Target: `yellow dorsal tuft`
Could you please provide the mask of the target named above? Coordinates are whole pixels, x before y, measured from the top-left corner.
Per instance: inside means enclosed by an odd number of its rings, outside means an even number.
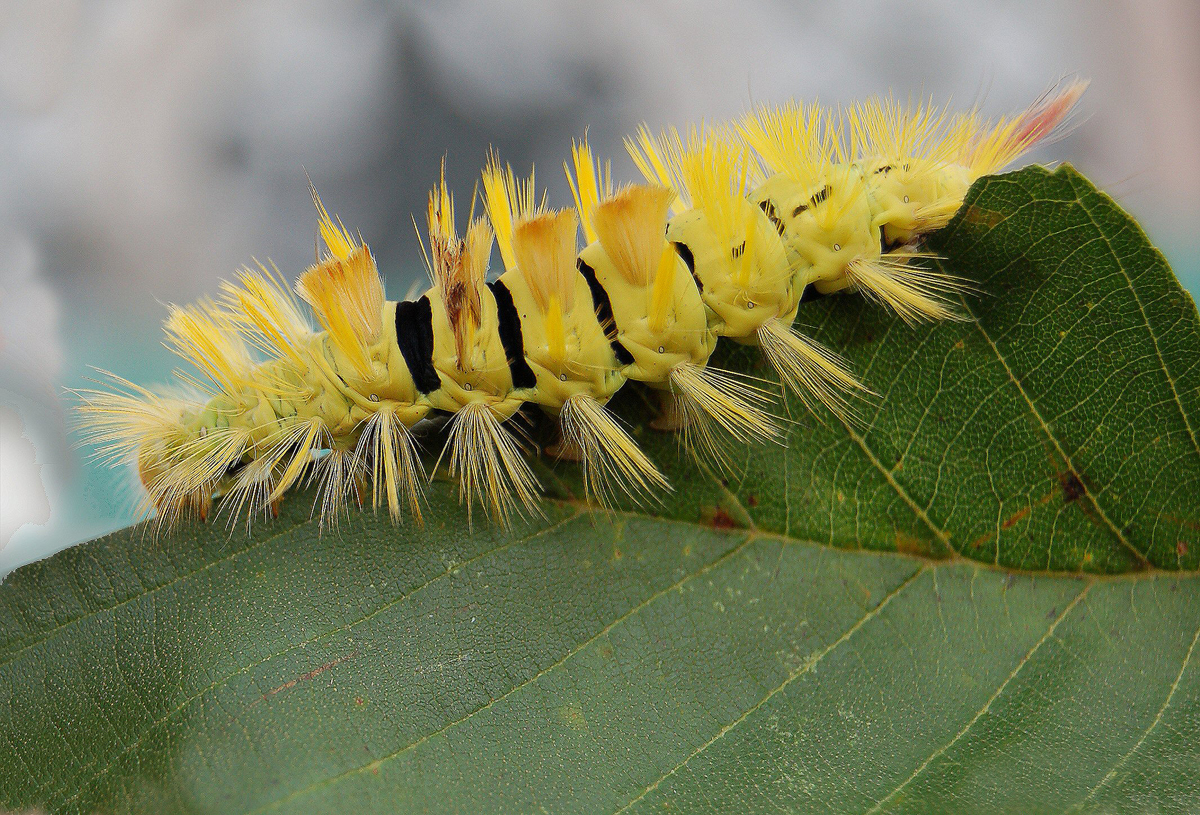
[[[310,183],[310,191],[314,204],[318,211],[318,230],[329,252],[332,256],[342,260],[347,259],[357,246],[339,219],[331,218],[323,205],[315,188]]]
[[[656,277],[665,241],[664,237],[668,208],[675,193],[668,188],[657,185],[630,185],[604,200],[594,210],[594,228],[605,251],[624,278],[633,285],[649,286]]]
[[[737,131],[746,144],[753,149],[772,172],[781,173],[804,185],[815,184],[824,178],[829,167],[840,153],[840,127],[827,110],[815,103],[806,105],[797,101],[778,107],[761,107],[736,124]]]
[[[636,165],[648,182],[672,189],[677,194],[672,206],[674,211],[681,211],[692,208],[687,182],[682,175],[682,158],[686,150],[682,139],[676,128],[671,128],[655,136],[642,124],[634,138],[625,138],[625,144],[627,151]],[[694,129],[689,135],[695,138]]]
[[[694,141],[682,158],[681,174],[684,179],[694,207],[704,213],[708,224],[723,245],[731,244],[744,228],[743,205],[746,193],[745,182],[748,169],[748,156],[745,150],[727,140],[706,136]]]
[[[532,168],[528,179],[516,179],[511,166],[500,167],[498,157],[492,152],[482,177],[484,200],[505,268],[510,271],[517,267],[517,260],[513,248],[513,231],[517,222],[545,211],[545,195],[540,202],[535,199],[535,175]]]
[[[576,237],[578,226],[575,211],[559,210],[521,219],[516,226],[513,237],[513,246],[518,268],[528,284],[540,309],[545,313],[554,299],[564,311],[570,311],[574,304],[577,245]]]
[[[482,315],[481,292],[486,276],[493,237],[492,229],[484,218],[475,219],[470,225],[463,240],[458,237],[455,225],[454,200],[446,187],[444,162],[439,184],[430,194],[428,208],[430,273],[455,336],[456,356],[461,370],[469,356]]]
[[[576,281],[575,261],[577,254],[576,237],[578,226],[574,210],[560,210],[523,219],[518,222],[513,237],[513,246],[519,270],[545,319],[544,324],[547,343],[553,357],[562,361],[566,355],[566,337],[565,316],[574,308]]]
[[[588,244],[598,240],[598,235],[594,225],[594,211],[601,201],[614,195],[611,174],[611,166],[607,161],[602,168],[594,158],[590,147],[586,139],[572,143],[572,163],[563,165],[573,196],[582,229]]]
[[[327,256],[300,276],[297,282],[297,293],[312,307],[336,348],[349,360],[360,378],[370,381],[375,375],[371,363],[370,346],[379,341],[382,331],[383,284],[368,246],[353,240],[339,222],[336,226],[314,193],[314,198],[319,214],[319,227],[328,250]]]
[[[946,112],[931,104],[904,104],[891,96],[870,98],[844,112],[850,154],[857,159],[877,158],[889,161],[926,160],[938,165],[950,161],[954,152],[948,149],[942,137],[947,116]]]
[[[967,167],[972,180],[998,171],[1011,163],[1036,144],[1053,136],[1068,119],[1071,112],[1089,84],[1086,80],[1073,79],[1046,94],[1023,112],[1013,117],[1005,117],[989,122],[976,110],[954,117],[944,129],[940,147],[948,156],[948,160]]]
[[[742,226],[740,214],[746,194],[750,160],[747,149],[728,134],[705,128],[689,130],[686,140],[673,128],[655,137],[644,126],[639,129],[636,140],[627,140],[626,145],[634,161],[648,181],[670,187],[677,194],[676,209],[699,209],[705,214],[709,227],[717,233],[720,243],[732,243]]]

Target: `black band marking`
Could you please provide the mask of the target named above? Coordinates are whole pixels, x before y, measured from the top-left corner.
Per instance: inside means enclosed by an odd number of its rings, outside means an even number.
[[[704,289],[701,279],[696,275],[694,254],[687,245],[681,242],[675,241],[672,244],[676,252],[685,263],[694,280],[698,290],[702,293]]]
[[[759,202],[759,206],[775,227],[779,235],[783,237],[785,230],[785,225],[778,215],[776,208],[770,200],[764,200]]]
[[[831,190],[830,186],[826,186],[811,197],[811,205],[814,207],[824,202],[830,194]]]
[[[807,285],[803,291],[799,302],[802,304],[810,302],[826,297],[827,295],[818,291],[814,285]]]
[[[487,284],[491,290],[497,305],[498,323],[498,333],[506,355],[514,388],[519,389],[533,388],[536,384],[536,376],[528,364],[524,354],[523,338],[521,322],[510,291],[501,281],[497,280]]]
[[[397,302],[395,318],[396,335],[398,347],[419,392],[425,394],[440,389],[440,379],[433,365],[433,345],[432,308],[427,295],[416,301]]]
[[[618,332],[609,296],[597,279],[594,269],[579,257],[576,264],[579,271],[584,277],[590,289],[597,318],[609,341],[614,354],[618,362],[623,365],[628,365],[635,361],[633,357],[617,338]]]

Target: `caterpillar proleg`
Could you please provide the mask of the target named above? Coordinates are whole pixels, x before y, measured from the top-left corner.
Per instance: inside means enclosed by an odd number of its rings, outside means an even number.
[[[664,409],[652,427],[679,432],[687,449],[727,467],[727,444],[749,446],[783,439],[770,388],[708,364],[720,337],[759,347],[784,386],[813,411],[854,423],[854,399],[870,394],[838,354],[799,332],[793,323],[808,293],[857,292],[910,323],[963,318],[953,302],[971,283],[926,267],[925,237],[950,221],[974,180],[1008,165],[1063,124],[1087,84],[1071,81],[1014,117],[994,121],[883,97],[839,110],[797,103],[754,109],[737,122],[654,133],[643,127],[626,145],[645,181],[617,186],[585,141],[575,143],[565,167],[574,200],[563,208],[549,207],[532,174],[522,179],[492,155],[481,177],[482,214],[459,224],[444,170],[425,207],[430,289],[413,300],[388,301],[370,248],[329,213],[313,190],[322,254],[289,288],[275,269],[244,269],[222,287],[220,300],[170,308],[165,327],[169,346],[199,373],[180,373],[173,390],[157,392],[112,375],[104,387],[79,392],[85,431],[107,462],[133,464],[160,524],[211,516],[214,499],[230,518],[270,515],[292,486],[315,482],[322,525],[334,522],[351,504],[385,506],[393,519],[420,518],[426,476],[418,449],[423,419],[448,416],[442,455],[471,514],[476,506],[502,525],[520,513],[539,513],[539,483],[512,423],[522,409],[538,409],[558,423],[560,437],[546,452],[581,462],[585,496],[605,506],[654,499],[671,485],[605,405],[630,380],[656,391]],[[504,270],[489,280],[493,243]]]

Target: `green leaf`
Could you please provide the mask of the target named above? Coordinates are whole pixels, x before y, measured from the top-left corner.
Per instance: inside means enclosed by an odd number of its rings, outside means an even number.
[[[827,344],[844,351],[882,398],[865,406],[861,425],[819,424],[796,409],[786,448],[745,452],[746,475],[725,482],[691,465],[666,438],[638,429],[678,487],[661,510],[602,515],[571,499],[578,477],[570,464],[542,473],[560,498],[546,503],[546,516],[506,533],[483,525],[469,533],[450,484],[435,484],[428,526],[395,528],[368,512],[319,537],[304,494],[250,536],[199,525],[157,541],[134,528],[19,570],[0,589],[0,808],[73,812],[1039,812],[1188,812],[1200,809],[1200,533],[1197,310],[1135,224],[1069,167],[1051,174],[1037,168],[982,181],[934,246],[949,270],[978,282],[982,295],[965,299],[974,322],[909,329],[846,296],[807,305],[801,316]],[[745,372],[760,370],[744,351],[725,359]],[[645,422],[637,399],[626,398],[628,417]]]

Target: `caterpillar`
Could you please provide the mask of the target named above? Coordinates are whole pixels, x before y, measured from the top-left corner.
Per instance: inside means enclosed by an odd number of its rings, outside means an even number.
[[[735,122],[654,133],[643,125],[625,144],[645,181],[618,186],[585,140],[575,142],[565,168],[573,201],[565,208],[550,208],[534,182],[490,155],[463,225],[443,171],[427,202],[425,260],[432,286],[415,300],[388,301],[370,248],[327,211],[313,188],[321,252],[290,288],[274,267],[242,268],[217,299],[168,308],[166,344],[200,374],[178,372],[174,391],[155,391],[109,373],[103,387],[78,391],[85,436],[110,464],[133,465],[145,490],[145,511],[167,527],[189,516],[207,520],[218,497],[232,519],[272,514],[289,488],[315,481],[321,524],[333,523],[353,501],[420,521],[426,475],[418,447],[421,424],[446,416],[444,459],[470,517],[477,505],[498,524],[538,510],[539,483],[513,430],[516,415],[529,405],[558,421],[559,439],[546,452],[580,462],[586,497],[605,507],[658,496],[671,485],[605,405],[630,380],[657,392],[662,408],[652,427],[678,432],[687,450],[722,467],[729,443],[754,444],[782,440],[769,386],[707,364],[720,337],[759,347],[785,387],[812,411],[827,409],[847,423],[855,421],[854,399],[871,395],[836,352],[803,335],[792,325],[802,302],[839,292],[858,292],[911,324],[963,318],[952,298],[971,289],[971,282],[928,268],[922,240],[954,217],[972,181],[1005,167],[1062,126],[1087,84],[1070,80],[1017,115],[998,120],[880,97],[840,110],[796,102],[755,108]],[[493,244],[497,246],[504,271],[488,280]]]

